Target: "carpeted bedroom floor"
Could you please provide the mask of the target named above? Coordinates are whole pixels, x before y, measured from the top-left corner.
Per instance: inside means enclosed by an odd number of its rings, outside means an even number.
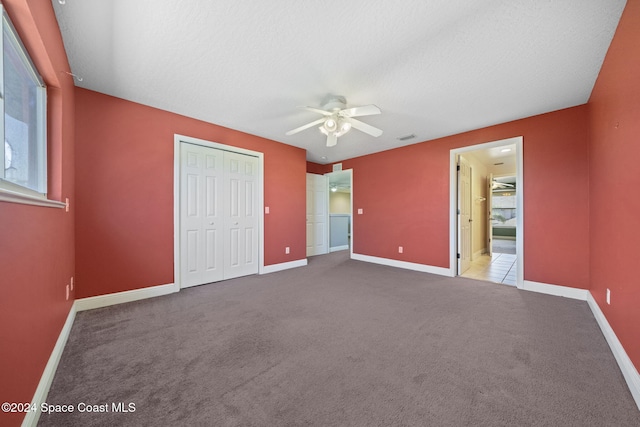
[[[461,278],[449,278],[350,260],[348,250],[310,258],[306,267],[259,276],[251,276],[183,290],[176,294],[78,313],[47,400],[48,404],[73,404],[74,413],[41,415],[40,426],[573,426],[640,426],[640,414],[613,356],[586,302],[521,291],[510,286]],[[87,405],[104,405],[108,412],[78,412]],[[113,412],[119,405],[130,412]]]

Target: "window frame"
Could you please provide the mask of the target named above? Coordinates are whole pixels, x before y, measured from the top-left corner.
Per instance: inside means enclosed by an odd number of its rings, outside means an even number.
[[[15,48],[32,81],[36,87],[36,114],[37,129],[38,159],[35,166],[38,170],[37,186],[42,192],[5,180],[4,169],[0,172],[0,201],[28,204],[52,207],[63,207],[67,204],[47,199],[48,183],[48,150],[47,131],[48,127],[47,118],[47,87],[34,64],[4,7],[0,4],[0,10],[2,14],[2,35],[0,39],[0,81],[0,137],[5,141],[5,99],[4,70],[4,51],[5,43],[11,43]],[[0,144],[0,152],[3,164],[5,159],[5,144]],[[5,27],[7,33],[11,40],[5,40]]]

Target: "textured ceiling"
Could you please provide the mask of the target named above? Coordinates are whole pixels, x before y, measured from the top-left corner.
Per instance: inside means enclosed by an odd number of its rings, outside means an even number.
[[[304,148],[310,161],[328,163],[585,103],[587,102],[626,1],[622,0],[565,0],[543,1],[521,0],[406,0],[401,2],[386,0],[317,1],[281,0],[261,1],[207,0],[66,0],[64,6],[53,0],[72,70],[83,79],[78,86]],[[288,137],[284,132],[320,118],[317,114],[297,108],[304,105],[320,107],[327,94],[345,95],[349,106],[376,104],[383,114],[360,119],[385,131],[378,139],[354,130],[341,137],[335,147],[325,148],[325,138],[315,127]],[[417,136],[403,143],[396,138],[410,134]]]

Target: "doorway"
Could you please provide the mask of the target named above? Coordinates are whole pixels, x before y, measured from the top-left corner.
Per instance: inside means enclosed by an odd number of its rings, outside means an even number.
[[[524,280],[523,226],[524,222],[523,209],[522,136],[451,150],[450,241],[450,274],[513,285],[522,288]],[[493,206],[496,197],[498,206]]]
[[[329,173],[325,175],[328,179],[329,193],[329,251],[332,252],[344,250],[348,250],[352,247],[351,243],[352,237],[352,170],[348,169]]]
[[[261,153],[188,137],[176,135],[174,141],[174,271],[176,286],[182,288],[258,273],[263,269],[263,157]]]
[[[307,257],[338,251],[352,249],[352,170],[341,170],[322,175],[307,173],[307,220],[306,225]]]

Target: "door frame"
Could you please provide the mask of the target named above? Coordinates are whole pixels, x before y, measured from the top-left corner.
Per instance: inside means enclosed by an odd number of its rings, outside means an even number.
[[[264,155],[263,153],[223,144],[178,134],[174,134],[174,201],[173,205],[174,223],[174,285],[177,292],[181,289],[181,249],[180,245],[181,239],[180,231],[181,169],[181,159],[180,150],[182,142],[252,156],[258,158],[257,185],[257,210],[262,213],[258,216],[258,274],[264,274],[264,211]]]
[[[458,251],[457,238],[458,231],[457,224],[457,189],[458,185],[457,170],[457,159],[458,155],[468,152],[507,145],[515,144],[516,150],[516,209],[517,213],[516,222],[516,233],[517,273],[516,286],[520,289],[524,289],[524,208],[523,161],[523,136],[515,137],[468,146],[458,148],[450,150],[450,241],[449,245],[450,249],[450,262],[449,275],[453,277],[458,276],[458,268],[457,255]]]

